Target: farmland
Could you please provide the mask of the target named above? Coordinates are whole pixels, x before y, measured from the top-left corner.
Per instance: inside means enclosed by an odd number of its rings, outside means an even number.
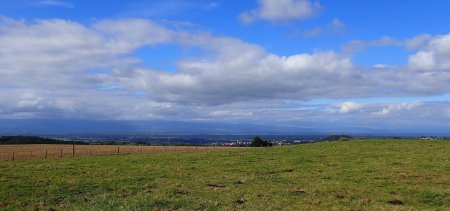
[[[450,141],[390,140],[353,140],[341,142],[326,142],[294,146],[265,148],[260,148],[249,150],[185,150],[154,153],[114,155],[106,156],[85,156],[73,158],[0,161],[0,209],[113,209],[158,209],[213,210],[234,209],[267,210],[279,209],[298,210],[346,210],[350,209],[379,210],[450,210]]]
[[[189,151],[214,150],[237,149],[245,149],[243,148],[239,148],[212,146],[144,146],[122,145],[73,145],[51,144],[22,144],[18,145],[0,145],[0,160],[28,160],[35,159],[58,158],[90,156],[102,155],[133,154],[140,154],[164,152]]]

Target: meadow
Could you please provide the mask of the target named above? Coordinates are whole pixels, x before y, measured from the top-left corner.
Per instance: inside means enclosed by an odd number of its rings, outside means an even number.
[[[195,151],[179,151],[142,154],[136,154],[13,161],[0,161],[0,209],[90,209],[113,210],[137,210],[160,209],[189,210],[343,210],[450,210],[450,141],[398,140],[350,140],[352,141],[326,142],[293,146],[249,149],[245,150]]]

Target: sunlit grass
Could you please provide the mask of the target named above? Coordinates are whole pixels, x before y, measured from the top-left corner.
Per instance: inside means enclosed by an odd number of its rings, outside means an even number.
[[[156,154],[107,156],[21,161],[12,162],[8,161],[0,162],[0,209],[11,208],[47,208],[148,209],[160,208],[173,209],[265,209],[348,209],[407,210],[411,208],[450,210],[450,141],[390,140],[356,140],[343,142],[330,142],[295,146],[223,151],[191,152],[172,152]]]

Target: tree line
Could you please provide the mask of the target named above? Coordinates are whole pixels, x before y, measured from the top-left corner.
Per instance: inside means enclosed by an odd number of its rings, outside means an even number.
[[[79,141],[65,141],[56,139],[44,138],[36,136],[1,136],[0,139],[0,145],[11,144],[69,144],[84,145],[88,145],[90,144],[85,142]]]

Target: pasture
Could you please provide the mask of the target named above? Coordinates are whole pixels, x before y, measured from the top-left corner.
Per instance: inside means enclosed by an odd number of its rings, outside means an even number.
[[[450,210],[450,141],[390,140],[354,140],[342,142],[329,142],[283,147],[261,148],[249,150],[232,150],[174,151],[170,152],[84,157],[53,159],[43,159],[0,162],[0,209],[81,209],[126,210],[168,209],[189,210],[233,210],[237,209],[260,210],[417,210]]]
[[[236,149],[242,149],[244,148],[217,146],[146,146],[124,145],[73,145],[51,144],[23,144],[19,145],[0,145],[0,160],[25,160],[38,159],[55,158],[78,157],[85,156],[108,155],[133,154],[142,154],[164,152],[189,151],[215,150]]]

